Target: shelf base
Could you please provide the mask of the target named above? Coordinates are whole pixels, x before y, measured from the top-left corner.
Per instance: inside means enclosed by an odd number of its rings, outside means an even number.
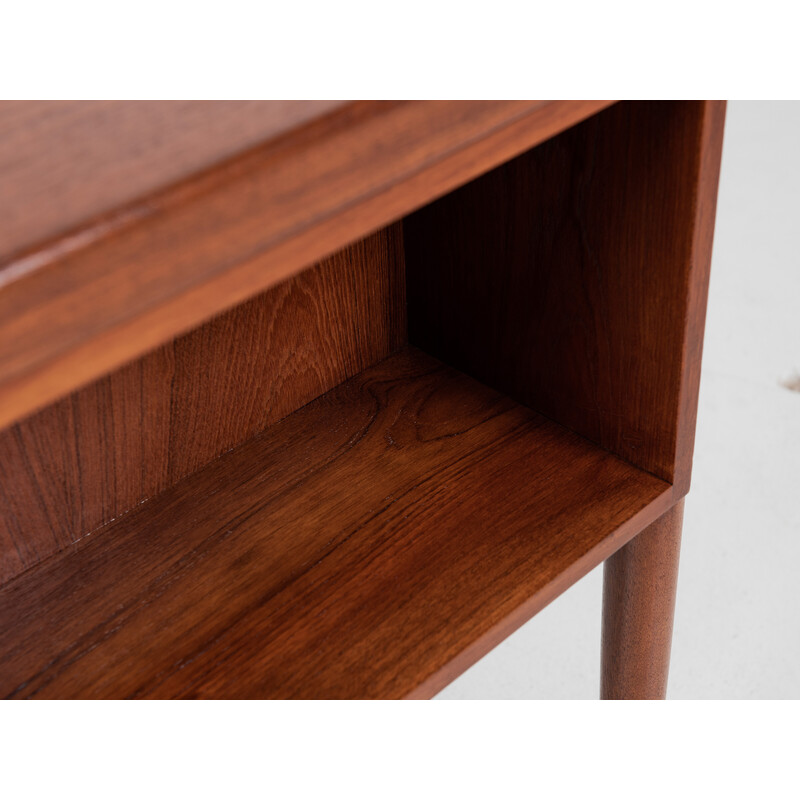
[[[129,513],[8,583],[0,592],[0,695],[10,697],[394,698],[431,696],[667,509],[673,502],[671,486],[417,350],[407,349],[351,379]]]

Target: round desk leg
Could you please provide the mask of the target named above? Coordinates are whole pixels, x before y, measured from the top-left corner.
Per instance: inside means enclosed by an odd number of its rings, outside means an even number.
[[[683,499],[606,561],[604,571],[601,675],[601,699],[664,699],[666,692],[669,665],[683,514]]]

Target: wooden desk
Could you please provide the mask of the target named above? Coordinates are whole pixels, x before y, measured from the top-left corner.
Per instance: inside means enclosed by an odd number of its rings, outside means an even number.
[[[601,561],[605,562],[602,696],[661,697],[666,688],[683,497],[689,488],[702,340],[725,104],[717,102],[492,102],[2,103],[0,111],[0,695],[10,697],[424,697],[432,695]]]

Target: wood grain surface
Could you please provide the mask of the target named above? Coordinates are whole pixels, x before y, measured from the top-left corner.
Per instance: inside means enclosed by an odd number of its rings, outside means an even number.
[[[69,193],[99,195],[76,204],[102,213],[64,234],[20,253],[16,250],[0,268],[0,428],[18,419],[186,331],[503,162],[603,108],[607,102],[505,101],[351,102],[292,132],[188,177],[173,185],[112,209],[102,181],[75,180],[59,195],[58,206],[69,205]],[[25,173],[11,170],[12,180],[0,173],[0,210],[10,214],[14,196],[40,190],[17,182],[37,183]],[[132,122],[124,142],[103,156],[139,148],[138,131]],[[50,130],[36,148],[63,151]],[[163,156],[153,162],[127,161],[155,174]],[[26,230],[20,241],[36,240],[38,234]],[[42,235],[65,223],[44,225]],[[164,145],[158,153],[171,153],[175,145]]]
[[[208,169],[248,149],[285,134],[344,105],[337,101],[177,101],[0,101],[0,265],[7,265],[24,253],[79,228],[91,227],[113,212],[203,170]]]
[[[430,695],[670,506],[670,486],[416,350],[406,350],[351,379],[116,521],[7,584],[0,592],[0,694],[10,697],[393,697]]]
[[[725,105],[718,102],[366,102],[319,104],[0,103],[0,697],[431,697],[604,558],[603,697],[662,697],[666,686],[682,509],[689,483]]]
[[[689,492],[692,470],[704,335],[710,276],[710,272],[726,109],[726,102],[707,101],[702,104],[702,115],[697,145],[698,153],[697,175],[694,185],[693,212],[691,220],[690,268],[685,295],[685,307],[675,442],[675,466],[672,475],[676,496],[682,496]]]
[[[400,225],[395,225],[351,246],[309,270],[281,284],[0,433],[0,583],[133,508],[326,391],[400,348],[406,341],[405,288]]]
[[[617,104],[405,219],[404,234],[409,291],[409,341],[677,486],[682,494],[688,490],[724,109],[724,104],[705,102],[628,102]]]
[[[602,699],[665,699],[670,658],[684,503],[682,499],[666,513],[607,560],[604,567],[601,694]]]

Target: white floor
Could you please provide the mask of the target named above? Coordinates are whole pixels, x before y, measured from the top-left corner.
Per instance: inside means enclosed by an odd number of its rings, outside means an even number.
[[[687,498],[669,696],[680,699],[800,698],[800,392],[784,387],[800,374],[800,103],[731,102],[728,107],[712,271],[692,489]],[[437,696],[442,699],[517,698],[596,698],[599,684],[599,636],[602,569],[598,568]]]

